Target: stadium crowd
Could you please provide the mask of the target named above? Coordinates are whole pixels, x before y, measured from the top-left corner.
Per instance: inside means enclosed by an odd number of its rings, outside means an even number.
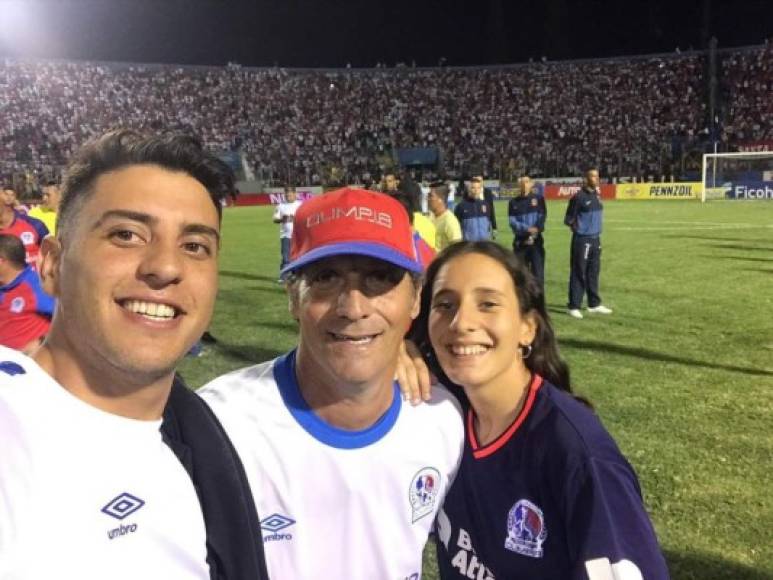
[[[535,176],[577,174],[590,161],[600,165],[605,176],[670,173],[674,139],[690,140],[706,133],[705,60],[701,53],[610,60],[532,63],[496,68],[469,68],[334,70],[247,69],[232,65],[225,67],[187,67],[69,62],[4,60],[0,66],[0,175],[19,174],[48,175],[58,173],[72,151],[90,137],[116,125],[139,129],[184,131],[198,134],[211,149],[241,151],[258,178],[305,184],[367,182],[390,164],[394,147],[439,147],[447,176],[456,178],[471,167],[482,168],[487,176],[513,179],[524,172]],[[762,138],[771,135],[769,88],[771,53],[769,48],[726,56],[729,111],[727,137]]]
[[[631,60],[525,64],[510,68],[438,69],[380,69],[364,71],[289,71],[281,69],[197,68],[111,65],[68,62],[35,62],[5,61],[0,69],[3,122],[0,132],[2,173],[31,169],[37,173],[55,172],[78,144],[112,126],[190,131],[202,136],[208,146],[222,150],[242,149],[256,173],[289,173],[306,182],[318,182],[332,165],[349,177],[366,175],[392,147],[439,147],[452,175],[473,163],[492,174],[503,159],[512,171],[575,173],[590,158],[606,161],[612,173],[631,166],[660,169],[664,146],[673,135],[690,135],[701,129],[701,58],[688,56]]]
[[[724,128],[722,138],[725,142],[773,140],[773,90],[773,46],[769,43],[761,49],[750,51],[741,51],[730,54],[723,62],[723,72],[726,104]]]

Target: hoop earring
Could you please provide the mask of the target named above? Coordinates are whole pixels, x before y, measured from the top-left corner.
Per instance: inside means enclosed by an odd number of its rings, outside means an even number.
[[[532,345],[531,344],[527,344],[525,345],[519,345],[520,350],[522,359],[527,359],[531,356],[533,349]]]

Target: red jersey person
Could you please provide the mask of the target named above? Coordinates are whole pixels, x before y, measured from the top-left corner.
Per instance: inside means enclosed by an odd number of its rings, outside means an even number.
[[[43,238],[50,233],[42,221],[21,213],[14,209],[16,198],[15,191],[9,187],[4,187],[0,192],[0,234],[7,234],[12,235],[20,239],[25,249],[26,263],[36,270],[40,244]]]
[[[32,354],[40,344],[43,338],[48,332],[55,303],[54,299],[42,290],[37,272],[27,263],[25,249],[20,239],[10,234],[0,234],[0,345],[19,350],[27,354]]]

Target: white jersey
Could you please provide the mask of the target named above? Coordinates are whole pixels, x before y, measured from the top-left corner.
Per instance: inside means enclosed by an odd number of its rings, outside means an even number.
[[[196,493],[190,478],[172,451],[163,442],[159,429],[162,421],[137,421],[101,411],[70,394],[32,360],[14,351],[0,347],[0,580],[76,579],[80,580],[165,578],[208,580],[205,527]]]
[[[437,512],[457,470],[463,445],[463,426],[458,404],[443,387],[434,387],[432,400],[416,407],[403,403],[396,385],[392,407],[373,426],[361,431],[345,431],[322,421],[309,407],[302,397],[295,376],[295,351],[273,361],[230,373],[199,390],[225,427],[243,462],[260,517],[269,577],[294,580],[327,578],[346,579],[419,579],[422,571],[422,551]]]
[[[293,218],[298,208],[301,204],[300,199],[293,202],[282,202],[276,206],[273,216],[274,221],[287,217]],[[291,238],[293,230],[293,220],[291,219],[288,221],[280,221],[280,238]]]

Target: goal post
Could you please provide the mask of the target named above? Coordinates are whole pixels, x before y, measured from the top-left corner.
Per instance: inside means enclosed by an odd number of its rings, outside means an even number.
[[[773,201],[773,151],[757,152],[704,153],[702,163],[702,183],[701,202],[716,199],[765,199]]]

